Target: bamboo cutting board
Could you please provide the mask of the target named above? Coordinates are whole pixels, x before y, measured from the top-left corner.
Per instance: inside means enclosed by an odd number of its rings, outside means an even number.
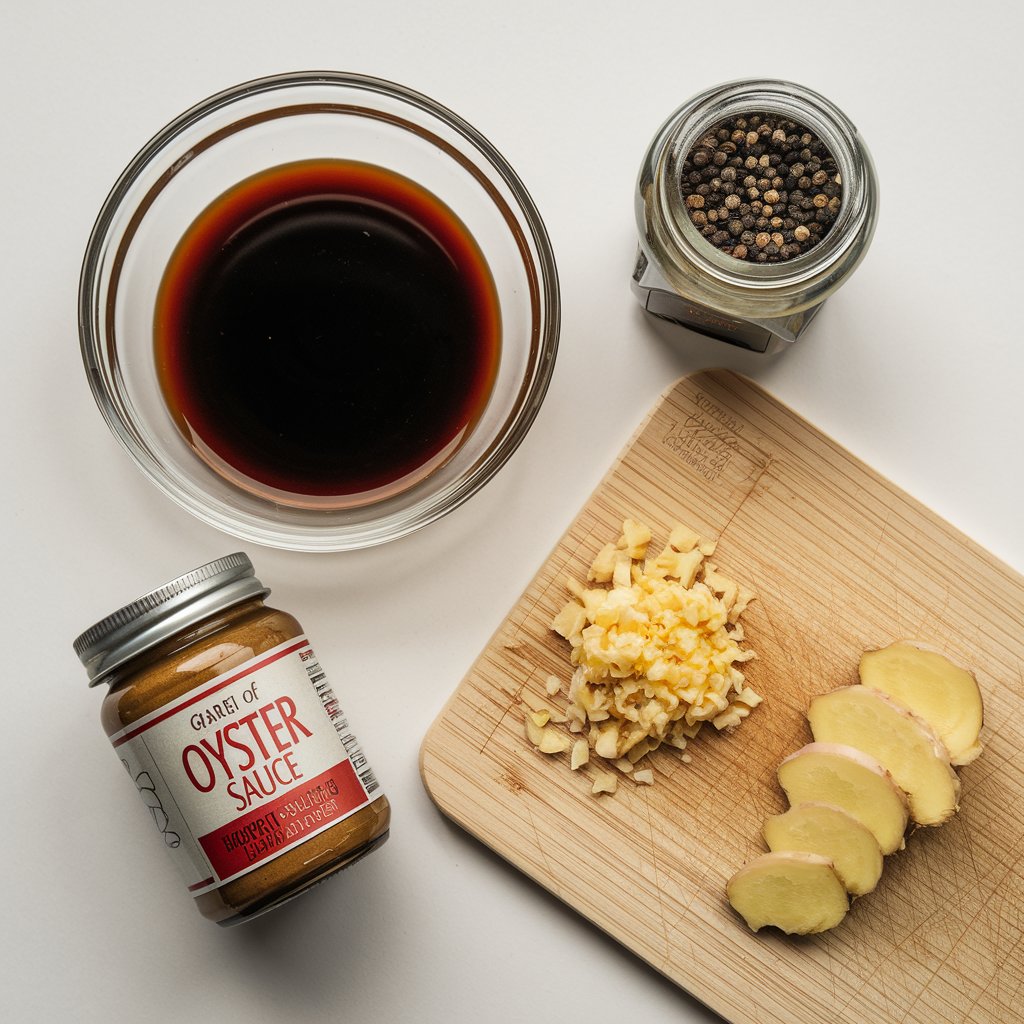
[[[660,401],[471,669],[428,734],[422,750],[422,778],[437,806],[476,837],[734,1024],[1014,1022],[1024,1015],[1024,579],[747,380],[721,370],[684,378]],[[751,934],[724,900],[725,881],[745,861],[766,850],[759,834],[764,817],[786,807],[774,773],[781,758],[810,740],[805,714],[809,696],[854,681],[860,652],[901,637],[925,640],[977,670],[987,709],[983,756],[962,770],[962,810],[948,825],[911,835],[906,850],[888,858],[879,889],[856,902],[841,927],[816,937],[789,939],[771,929]],[[759,653],[744,671],[765,702],[731,735],[708,728],[689,746],[690,764],[668,749],[651,755],[657,784],[647,788],[623,779],[612,798],[590,796],[590,767],[571,774],[566,755],[546,758],[523,737],[524,695],[562,706],[567,697],[546,698],[545,677],[569,678],[567,643],[547,628],[566,598],[565,576],[584,578],[592,558],[628,515],[650,524],[659,547],[676,520],[719,542],[714,562],[759,594],[744,616],[748,644]]]

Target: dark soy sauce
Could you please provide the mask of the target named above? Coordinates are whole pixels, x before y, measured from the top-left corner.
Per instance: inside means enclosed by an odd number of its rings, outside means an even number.
[[[245,180],[212,203],[187,230],[166,268],[157,299],[154,325],[156,365],[166,405],[180,431],[199,456],[222,475],[249,490],[288,504],[346,508],[408,488],[447,460],[472,429],[486,405],[496,374],[500,345],[500,315],[495,285],[480,249],[458,217],[436,197],[408,179],[379,167],[350,161],[318,160],[282,165]]]

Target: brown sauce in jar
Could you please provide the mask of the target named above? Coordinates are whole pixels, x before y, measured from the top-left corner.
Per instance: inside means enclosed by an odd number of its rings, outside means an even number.
[[[302,669],[284,690],[275,689],[262,661],[270,662],[297,645],[303,653],[293,656],[314,658],[295,617],[264,605],[262,592],[230,606],[205,615],[97,677],[111,685],[100,712],[102,724],[139,790],[162,837],[179,862],[185,846],[202,848],[183,869],[201,915],[222,925],[233,924],[279,905],[366,855],[386,840],[390,824],[390,809],[320,669],[307,680]],[[204,828],[189,828],[203,813],[189,810],[188,801],[219,800],[226,773],[228,791],[236,802],[226,817],[235,819],[201,837]],[[102,622],[75,642],[84,663],[108,640],[89,635],[104,626]],[[346,814],[332,779],[344,777],[351,781],[354,810]],[[139,762],[131,743],[149,726],[144,757],[152,754],[157,763]],[[332,771],[318,775],[323,763],[310,756],[314,734],[323,746]],[[131,611],[185,581],[185,598],[189,580],[204,567],[122,610]],[[171,717],[179,721],[167,756],[167,741],[155,731],[158,724],[168,730]],[[195,794],[175,773],[184,762],[186,775],[197,783]],[[309,838],[303,838],[303,819],[309,820]],[[304,686],[317,687],[317,695],[301,692]],[[170,596],[168,604],[181,603],[180,594]],[[268,852],[267,842],[281,844]]]

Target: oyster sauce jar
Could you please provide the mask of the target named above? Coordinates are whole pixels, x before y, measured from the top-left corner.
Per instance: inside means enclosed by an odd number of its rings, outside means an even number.
[[[101,716],[104,727],[201,915],[222,925],[234,924],[280,905],[380,846],[389,834],[390,806],[297,619],[263,604],[269,590],[256,578],[247,555],[236,553],[203,565],[114,612],[78,637],[73,645],[93,685],[108,685]]]
[[[639,246],[632,282],[633,291],[650,314],[740,347],[764,353],[797,340],[826,299],[842,285],[863,258],[873,235],[878,209],[878,185],[870,155],[852,122],[826,98],[802,86],[778,80],[747,80],[720,85],[699,94],[675,111],[655,136],[643,160],[634,197]],[[697,141],[727,118],[768,113],[791,119],[821,140],[840,168],[843,205],[829,232],[805,253],[782,263],[750,263],[721,251],[705,239],[691,221],[679,186],[683,165]]]

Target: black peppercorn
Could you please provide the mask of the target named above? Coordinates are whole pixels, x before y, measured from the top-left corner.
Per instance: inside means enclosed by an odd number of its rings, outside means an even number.
[[[835,221],[841,209],[842,187],[838,166],[825,145],[812,132],[775,113],[750,113],[715,124],[695,145],[684,161],[679,188],[691,222],[710,243],[734,258],[769,264],[797,257],[818,243]]]

